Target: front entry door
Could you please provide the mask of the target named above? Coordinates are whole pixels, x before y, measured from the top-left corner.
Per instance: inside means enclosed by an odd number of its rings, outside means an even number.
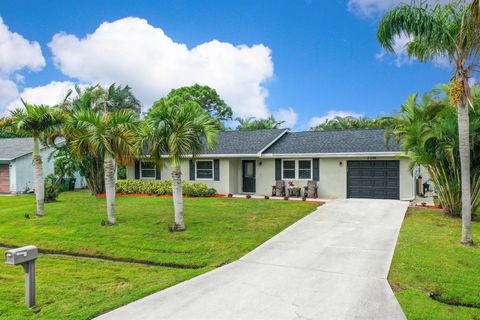
[[[256,192],[256,182],[255,175],[256,177],[255,164],[255,160],[244,160],[242,161],[243,171],[243,192]]]

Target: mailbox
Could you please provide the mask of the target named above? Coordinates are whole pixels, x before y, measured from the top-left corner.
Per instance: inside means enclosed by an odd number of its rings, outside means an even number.
[[[36,246],[32,245],[9,250],[5,252],[5,260],[6,264],[13,265],[21,265],[25,272],[25,300],[27,307],[33,307],[36,301],[35,284],[35,263],[38,256],[38,250]]]
[[[37,247],[30,245],[32,246],[27,246],[9,250],[5,253],[6,262],[7,264],[16,265],[23,264],[30,261],[37,259],[38,255],[38,251]]]

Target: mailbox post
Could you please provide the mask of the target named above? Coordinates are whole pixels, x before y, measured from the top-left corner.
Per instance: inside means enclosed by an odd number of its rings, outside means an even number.
[[[15,265],[22,265],[25,272],[25,301],[28,308],[35,306],[35,263],[38,256],[38,250],[36,246],[30,245],[32,246],[27,246],[9,250],[5,254],[6,264]]]

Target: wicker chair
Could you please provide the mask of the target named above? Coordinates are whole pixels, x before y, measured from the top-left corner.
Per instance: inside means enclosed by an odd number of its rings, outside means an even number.
[[[275,185],[272,186],[272,196],[285,196],[285,181],[281,180],[277,180],[275,184]]]
[[[315,181],[311,181],[311,180],[307,182],[307,186],[304,187],[305,193],[304,191],[304,196],[310,198],[317,198],[318,196],[318,191],[317,182]]]

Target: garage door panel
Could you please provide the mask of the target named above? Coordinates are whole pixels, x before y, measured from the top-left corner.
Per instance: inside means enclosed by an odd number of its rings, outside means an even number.
[[[350,198],[366,198],[389,199],[399,199],[399,160],[366,160],[358,161],[354,161],[347,161],[348,174],[347,175],[347,196]]]

